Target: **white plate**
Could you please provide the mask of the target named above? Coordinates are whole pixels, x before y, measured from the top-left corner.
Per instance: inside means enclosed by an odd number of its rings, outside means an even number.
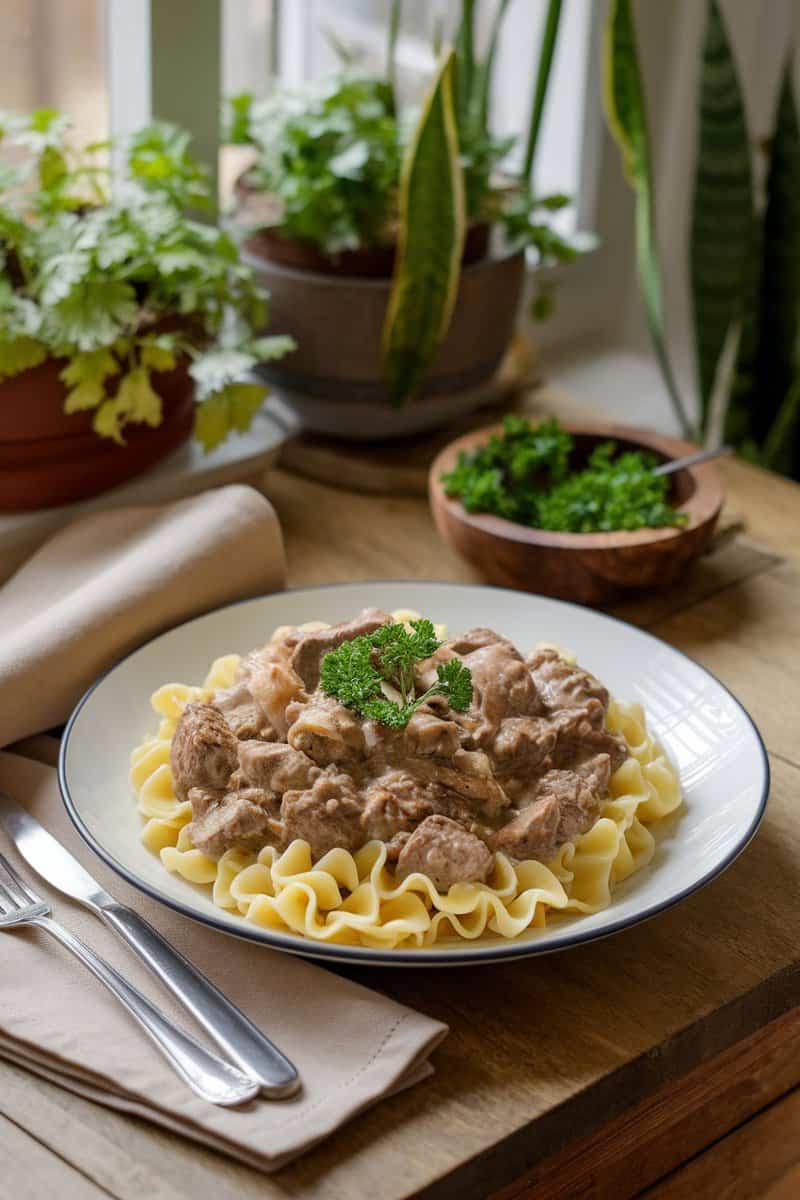
[[[720,682],[689,658],[654,637],[618,620],[563,602],[501,589],[440,583],[384,582],[347,584],[291,591],[235,604],[187,622],[139,648],[98,680],[77,705],[63,737],[59,766],[60,787],[70,816],[87,843],[118,873],[146,893],[190,917],[230,933],[292,952],[323,959],[391,965],[456,965],[544,953],[608,935],[660,913],[703,886],[730,865],[751,839],[763,815],[769,787],[769,769],[763,741],[748,714]],[[456,633],[475,626],[489,626],[510,637],[523,652],[544,639],[574,650],[580,662],[598,676],[620,700],[641,702],[651,727],[679,770],[686,804],[677,815],[651,827],[658,841],[654,861],[615,890],[610,907],[596,914],[563,919],[509,941],[496,937],[474,943],[454,941],[424,949],[380,950],[329,945],[264,929],[216,907],[208,893],[169,873],[139,841],[141,822],[127,778],[130,750],[155,728],[156,718],[149,706],[150,694],[165,681],[201,682],[213,658],[232,651],[245,652],[266,640],[277,625],[319,619],[334,622],[349,618],[364,606],[415,609]]]

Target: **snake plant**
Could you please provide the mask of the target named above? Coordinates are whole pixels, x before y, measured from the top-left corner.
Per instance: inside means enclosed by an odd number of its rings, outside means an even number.
[[[693,202],[690,266],[701,417],[696,436],[715,436],[711,398],[717,396],[730,350],[735,350],[735,368],[727,397],[723,392],[723,433],[748,459],[800,478],[800,127],[792,83],[792,54],[786,56],[773,136],[768,146],[766,201],[761,210],[754,195],[752,162],[755,142],[747,126],[745,103],[718,0],[709,0],[698,93],[698,150]],[[606,79],[609,122],[622,148],[624,169],[636,192],[638,267],[653,338],[665,381],[684,429],[689,429],[683,398],[678,394],[668,358],[661,300],[660,275],[652,224],[652,175],[630,0],[613,0],[606,29]]]

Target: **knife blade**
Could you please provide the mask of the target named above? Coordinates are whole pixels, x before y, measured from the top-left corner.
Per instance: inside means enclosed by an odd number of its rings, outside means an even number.
[[[58,890],[89,907],[99,911],[105,903],[114,903],[112,899],[66,849],[24,809],[16,804],[4,793],[0,792],[0,822],[26,862],[44,879]]]
[[[114,900],[83,867],[31,814],[0,790],[0,822],[26,862],[50,885],[83,904],[124,940],[146,966],[172,993],[240,1067],[260,1083],[263,1094],[272,1099],[282,1099],[295,1093],[300,1086],[300,1078],[295,1067],[270,1040],[187,959],[176,950],[139,914]]]

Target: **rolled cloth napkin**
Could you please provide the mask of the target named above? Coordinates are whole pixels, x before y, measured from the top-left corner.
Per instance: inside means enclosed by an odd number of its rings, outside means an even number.
[[[285,585],[285,562],[280,526],[270,503],[250,486],[232,485],[165,505],[128,507],[82,516],[49,539],[0,589],[0,747],[63,722],[84,691],[100,673],[139,644],[172,625],[230,601],[280,589]]]
[[[54,769],[16,754],[0,753],[0,787],[26,807],[118,900],[135,908],[232,999],[296,1063],[303,1085],[299,1095],[279,1102],[258,1100],[236,1111],[204,1103],[182,1083],[123,1010],[80,964],[38,929],[0,934],[0,1055],[102,1104],[136,1114],[267,1171],[278,1168],[378,1100],[431,1074],[426,1058],[447,1032],[444,1025],[310,963],[215,931],[174,914],[121,881],[91,853],[73,829],[61,803]],[[17,854],[0,825],[0,851],[52,906],[54,916],[87,942],[174,1019],[198,1033],[187,1016],[118,939],[87,911],[44,884]]]

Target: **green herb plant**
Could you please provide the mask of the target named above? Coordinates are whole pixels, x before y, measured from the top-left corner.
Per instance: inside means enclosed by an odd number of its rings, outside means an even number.
[[[553,217],[571,201],[564,195],[540,196],[535,188],[535,157],[561,17],[561,0],[549,0],[521,163],[513,163],[516,137],[496,137],[491,128],[491,94],[499,35],[510,1],[499,3],[484,56],[476,54],[475,23],[476,0],[462,0],[451,46],[440,46],[442,32],[437,24],[433,40],[438,64],[421,105],[402,105],[398,92],[396,51],[403,0],[393,0],[389,9],[385,79],[357,75],[352,55],[339,51],[345,68],[332,79],[291,89],[279,86],[263,99],[240,93],[227,104],[227,140],[255,148],[255,164],[246,175],[246,186],[268,194],[276,200],[274,226],[279,235],[306,240],[325,253],[398,244],[392,289],[383,335],[383,364],[390,400],[400,406],[415,394],[449,326],[458,287],[465,234],[470,223],[500,227],[510,248],[530,250],[542,264],[573,261],[578,255],[577,245],[558,232]],[[531,314],[542,319],[551,308],[549,290],[534,297]]]
[[[228,234],[185,214],[208,203],[207,173],[190,157],[188,133],[160,122],[140,131],[124,145],[121,174],[111,187],[110,142],[96,143],[76,150],[69,144],[69,120],[46,108],[25,116],[0,115],[0,139],[15,149],[19,162],[14,166],[0,165],[0,382],[53,357],[64,361],[60,376],[66,387],[65,412],[92,411],[95,432],[121,443],[128,423],[161,424],[162,403],[152,376],[188,362],[197,401],[195,431],[207,450],[233,431],[247,429],[266,392],[249,377],[253,366],[293,349],[291,338],[256,336],[266,317],[266,299]]]
[[[574,440],[554,419],[533,426],[526,418],[506,416],[502,435],[493,435],[486,444],[471,452],[462,452],[453,470],[441,476],[447,496],[459,498],[468,512],[488,512],[530,527],[554,531],[585,533],[681,525],[687,517],[668,504],[668,478],[651,473],[657,459],[639,451],[617,452],[616,443],[609,441],[595,447],[584,469],[570,471],[570,458],[574,450]]]
[[[402,623],[392,623],[382,626],[371,634],[356,638],[327,653],[322,659],[320,681],[322,690],[362,716],[393,728],[403,728],[421,705],[435,695],[444,696],[455,711],[463,712],[469,707],[473,692],[471,672],[457,657],[437,666],[437,680],[419,696],[415,695],[414,664],[432,656],[442,643],[436,636],[432,623],[427,618],[411,621],[411,631]],[[386,683],[400,695],[400,702],[387,698],[382,689]]]

